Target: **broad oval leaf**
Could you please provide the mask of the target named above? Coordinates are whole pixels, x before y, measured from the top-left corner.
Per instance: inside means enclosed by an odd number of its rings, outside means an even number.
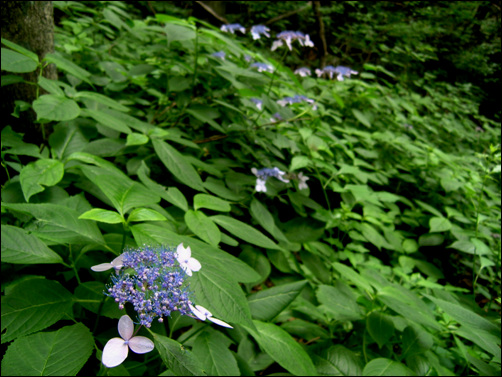
[[[211,195],[205,194],[198,194],[194,196],[194,209],[197,210],[201,208],[205,208],[217,211],[225,212],[229,212],[231,209],[230,203],[227,201]]]
[[[32,59],[26,56],[14,51],[5,48],[1,48],[1,69],[5,71],[17,73],[21,73],[32,72],[38,67],[38,63]]]
[[[2,375],[41,376],[52,376],[56,375],[69,376],[74,376],[80,371],[91,355],[94,349],[94,339],[89,329],[80,322],[71,326],[64,327],[56,331],[48,332],[42,332],[19,339],[13,342],[8,348],[2,361]]]
[[[220,332],[214,331],[209,332],[205,331],[196,338],[193,346],[192,351],[197,358],[208,375],[213,376],[240,376],[240,371],[237,362],[233,354],[228,347],[232,341]]]
[[[45,329],[58,321],[67,314],[71,313],[72,300],[72,296],[61,284],[56,281],[34,278],[22,282],[13,287],[1,300],[1,325],[2,337],[1,341],[4,343],[28,334]]]
[[[81,111],[80,108],[76,102],[63,96],[58,96],[50,94],[41,96],[33,102],[33,108],[37,115],[37,120],[44,119],[44,120],[63,121],[73,120],[79,116]]]
[[[116,224],[125,222],[123,218],[120,214],[115,211],[106,210],[98,208],[95,208],[85,212],[79,216],[79,219],[93,220],[96,221],[111,224]]]
[[[302,347],[292,338],[290,334],[275,324],[262,322],[257,320],[252,321],[258,331],[249,330],[258,343],[267,353],[271,357],[284,368],[294,375],[303,376],[316,376],[317,372],[311,359]]]
[[[414,372],[403,364],[386,358],[378,358],[370,361],[364,368],[362,374],[364,376],[413,376],[416,374]]]
[[[205,191],[202,181],[197,172],[191,164],[187,162],[181,153],[165,142],[160,140],[152,139],[152,141],[155,151],[160,159],[169,171],[179,180],[184,184],[198,191]]]
[[[394,332],[394,324],[392,320],[388,315],[375,311],[370,313],[366,320],[366,327],[371,336],[377,343],[380,349],[382,348],[392,336]]]
[[[444,217],[432,217],[429,221],[430,233],[437,232],[443,232],[448,231],[451,229],[452,225],[448,219]]]
[[[221,215],[211,216],[210,218],[219,225],[232,234],[240,238],[245,241],[250,243],[264,248],[273,249],[279,249],[279,246],[270,239],[254,228],[240,221],[235,219],[228,216]]]
[[[172,373],[176,376],[202,376],[206,375],[201,366],[198,360],[190,350],[184,348],[182,344],[172,339],[157,334],[151,331],[155,344],[155,348],[159,353],[163,362]]]
[[[1,261],[5,263],[26,264],[38,264],[59,263],[63,262],[62,258],[38,238],[24,229],[5,224],[1,226]]]
[[[20,181],[24,196],[27,202],[29,202],[30,197],[45,190],[44,186],[53,186],[60,182],[64,175],[64,164],[58,160],[50,159],[41,159],[30,163],[21,170],[20,177]]]
[[[221,240],[221,232],[211,219],[202,212],[198,211],[188,210],[185,214],[184,218],[187,225],[190,230],[199,237],[203,240],[214,246],[217,246]]]

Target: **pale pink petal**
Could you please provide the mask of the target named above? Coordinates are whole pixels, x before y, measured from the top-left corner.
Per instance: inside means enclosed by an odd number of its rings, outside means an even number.
[[[132,351],[138,354],[143,354],[152,351],[154,348],[154,343],[149,338],[142,336],[135,336],[129,340],[129,346]]]
[[[128,315],[125,315],[120,318],[118,326],[118,331],[121,336],[124,340],[128,340],[132,337],[134,329],[134,325],[132,320],[131,319]]]
[[[110,368],[115,367],[119,365],[127,358],[128,352],[128,347],[123,339],[117,337],[109,340],[106,344],[103,350],[102,357],[102,362],[106,367]]]
[[[108,270],[114,267],[113,266],[111,263],[103,263],[91,267],[91,270],[98,272],[100,272]]]
[[[208,320],[212,321],[212,322],[221,326],[229,328],[233,328],[232,326],[221,320],[211,317],[209,317]]]

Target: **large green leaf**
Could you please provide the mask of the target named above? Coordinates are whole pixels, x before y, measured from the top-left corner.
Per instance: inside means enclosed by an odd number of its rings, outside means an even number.
[[[375,311],[370,313],[366,320],[366,327],[368,331],[371,336],[377,343],[380,349],[382,348],[392,336],[394,332],[394,324],[392,320],[388,315]]]
[[[2,343],[4,343],[28,334],[45,329],[58,321],[66,315],[71,313],[72,299],[72,295],[57,282],[38,278],[33,278],[22,282],[16,285],[1,298],[1,315]]]
[[[264,321],[271,321],[278,315],[301,293],[302,289],[306,286],[307,282],[305,279],[294,283],[284,284],[277,286],[251,294],[248,298],[249,305],[253,318]]]
[[[90,99],[104,105],[117,110],[124,112],[128,112],[129,110],[128,108],[122,105],[116,101],[109,97],[99,93],[85,91],[81,91],[76,93],[76,94],[73,98],[77,99],[82,98]]]
[[[364,368],[362,374],[364,376],[414,376],[415,374],[413,371],[403,364],[386,358],[378,358],[370,361]]]
[[[97,121],[100,124],[105,127],[121,132],[128,134],[132,132],[126,123],[116,117],[110,115],[105,112],[100,110],[88,109],[83,109],[82,112],[82,116],[90,117]]]
[[[171,373],[172,373],[176,376],[202,376],[206,375],[199,362],[199,361],[191,351],[184,348],[183,345],[172,339],[156,334],[158,333],[151,332],[155,344],[155,348],[160,355],[162,360]]]
[[[318,374],[322,376],[361,376],[363,364],[360,356],[341,345],[334,345],[327,349],[323,349],[319,354],[314,354],[313,358]]]
[[[58,53],[49,53],[45,55],[43,61],[50,63],[54,63],[58,69],[65,71],[70,74],[81,80],[86,82],[91,85],[93,84],[89,81],[90,73],[69,60],[63,57]]]
[[[24,196],[28,203],[31,196],[45,190],[44,186],[53,186],[60,182],[64,174],[64,164],[58,160],[50,159],[39,159],[36,161],[30,163],[21,169],[20,177],[20,181]]]
[[[156,153],[167,169],[179,180],[184,184],[198,191],[205,191],[202,181],[194,167],[186,161],[182,154],[180,153],[170,145],[163,141],[155,139],[151,139]]]
[[[46,94],[41,96],[34,101],[33,102],[33,108],[37,115],[37,120],[44,119],[42,120],[57,121],[68,121],[77,118],[81,112],[80,108],[76,102],[63,96],[58,96],[50,94]]]
[[[203,240],[214,246],[217,246],[221,240],[221,232],[211,219],[204,214],[203,212],[199,211],[188,210],[185,214],[184,218],[187,225],[190,230],[199,237]]]
[[[211,216],[212,220],[229,232],[245,241],[250,243],[264,248],[273,249],[279,249],[279,246],[267,237],[257,230],[249,225],[245,223],[228,216],[221,215]]]
[[[338,281],[335,286],[325,285],[319,285],[316,294],[318,300],[326,311],[338,321],[357,320],[362,318],[362,311],[356,302],[356,297],[350,290],[350,289]]]
[[[354,269],[347,266],[337,262],[332,263],[333,268],[339,272],[344,278],[358,286],[363,290],[368,292],[371,294],[374,292],[372,287],[367,281],[364,277],[357,273]]]
[[[29,214],[33,216],[42,223],[37,229],[31,232],[40,238],[49,240],[59,244],[68,243],[89,243],[89,241],[95,242],[101,244],[105,244],[102,234],[94,222],[86,220],[78,220],[79,213],[73,209],[62,205],[47,203],[33,204],[2,203],[2,208]]]
[[[232,341],[226,337],[221,332],[213,331],[203,331],[196,339],[193,346],[192,351],[199,361],[207,374],[211,376],[236,376],[240,375],[240,371],[238,367],[237,362],[232,352],[228,348]]]
[[[35,236],[24,229],[5,224],[1,226],[1,261],[5,263],[26,264],[37,264],[58,263],[62,263],[63,261],[61,257],[47,246]]]
[[[77,374],[87,361],[91,355],[94,349],[94,339],[89,329],[79,322],[71,326],[67,326],[52,332],[42,332],[18,339],[9,346],[2,361],[2,375],[41,376],[53,376],[57,375],[66,376],[73,376]]]
[[[316,376],[317,372],[311,359],[302,347],[292,338],[290,334],[275,324],[262,322],[257,320],[252,321],[256,327],[256,330],[248,329],[261,347],[279,364],[288,371],[294,375],[303,376]]]
[[[194,203],[194,209],[197,210],[201,208],[205,208],[217,211],[228,212],[232,209],[229,202],[214,196],[206,194],[196,194],[193,199]]]
[[[429,221],[430,233],[437,232],[442,232],[449,231],[452,227],[452,225],[448,219],[444,217],[432,217]]]
[[[33,72],[38,66],[38,62],[35,61],[24,55],[6,48],[1,48],[1,68],[4,71],[19,73]]]

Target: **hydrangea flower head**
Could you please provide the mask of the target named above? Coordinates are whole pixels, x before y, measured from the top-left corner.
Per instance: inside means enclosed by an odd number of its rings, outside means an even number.
[[[357,74],[360,72],[355,71],[348,67],[340,66],[334,67],[330,65],[323,68],[322,70],[318,69],[315,71],[318,77],[320,77],[324,75],[328,75],[331,80],[335,74],[336,76],[338,81],[343,81],[345,77],[349,78],[353,74]]]
[[[300,32],[290,31],[283,31],[276,36],[277,40],[273,42],[271,49],[273,51],[279,47],[281,47],[285,42],[290,52],[292,49],[292,41],[298,40],[301,46],[314,47],[314,45],[310,38],[308,34],[306,35]]]
[[[149,338],[141,336],[133,336],[134,328],[133,320],[127,315],[125,315],[120,318],[118,325],[118,331],[121,337],[121,338],[116,337],[109,340],[104,347],[102,357],[102,361],[105,366],[109,368],[115,367],[119,365],[127,358],[129,349],[138,354],[148,353],[154,349],[154,343]]]
[[[294,74],[297,74],[301,76],[302,77],[310,76],[311,74],[311,70],[309,68],[305,67],[303,67],[296,69],[294,72]]]
[[[251,64],[251,67],[256,68],[257,68],[258,72],[268,72],[272,73],[274,70],[274,68],[270,65],[263,63],[258,62]]]
[[[213,57],[218,58],[224,60],[225,60],[226,54],[224,51],[218,51],[220,52],[215,52],[210,55]]]
[[[234,328],[232,326],[221,320],[212,317],[212,314],[205,308],[199,305],[194,305],[196,306],[190,305],[190,308],[192,312],[196,317],[202,321],[204,321],[207,319],[214,323],[224,327],[230,328]]]
[[[255,98],[250,98],[250,101],[254,103],[258,109],[259,110],[261,111],[262,109],[263,101],[261,99]]]
[[[303,172],[300,172],[297,176],[299,182],[298,186],[299,190],[306,189],[308,188],[308,185],[306,183],[307,180],[309,180],[309,177],[303,175]]]
[[[185,249],[181,243],[175,251],[170,248],[145,246],[141,248],[125,251],[122,255],[123,266],[122,270],[112,277],[112,283],[107,289],[105,294],[113,298],[119,304],[119,309],[123,309],[126,303],[131,303],[138,316],[139,324],[150,327],[153,319],[158,317],[161,323],[164,316],[170,316],[172,311],[178,311],[183,315],[187,315],[190,311],[189,306],[192,293],[186,278],[191,275],[193,271],[197,271],[201,268],[199,263],[196,259],[191,257],[190,247]]]
[[[233,24],[230,24],[222,25],[220,29],[221,31],[225,32],[229,32],[233,34],[237,31],[239,31],[244,34],[245,32],[245,28],[241,25],[237,23]]]
[[[281,171],[277,167],[271,168],[267,168],[257,169],[253,167],[251,170],[253,174],[257,177],[255,190],[258,192],[266,192],[266,184],[265,186],[266,180],[270,177],[274,177],[286,183],[290,181],[282,177],[287,173]]]
[[[100,272],[108,270],[112,268],[113,268],[117,271],[121,269],[123,265],[123,255],[121,255],[113,259],[111,263],[104,263],[97,265],[91,267],[91,270],[98,272]]]
[[[261,35],[262,34],[266,36],[266,37],[270,37],[269,33],[270,29],[263,25],[256,25],[252,27],[250,31],[254,40],[260,39]]]
[[[303,95],[296,95],[293,97],[285,97],[282,99],[277,101],[278,104],[282,106],[291,105],[295,103],[307,102],[313,105],[313,110],[316,110],[317,108],[313,99],[310,99]]]

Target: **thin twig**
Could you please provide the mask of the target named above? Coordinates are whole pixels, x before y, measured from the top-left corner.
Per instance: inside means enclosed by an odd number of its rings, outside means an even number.
[[[197,1],[195,2],[204,8],[204,9],[216,18],[222,22],[226,24],[228,24],[229,23],[227,19],[219,15],[210,7],[201,1]]]
[[[288,12],[273,18],[265,22],[264,21],[264,25],[268,25],[284,18],[290,17],[291,16],[295,14],[303,11],[309,8],[312,4],[312,3],[313,2],[309,1],[306,6],[296,10]]]

